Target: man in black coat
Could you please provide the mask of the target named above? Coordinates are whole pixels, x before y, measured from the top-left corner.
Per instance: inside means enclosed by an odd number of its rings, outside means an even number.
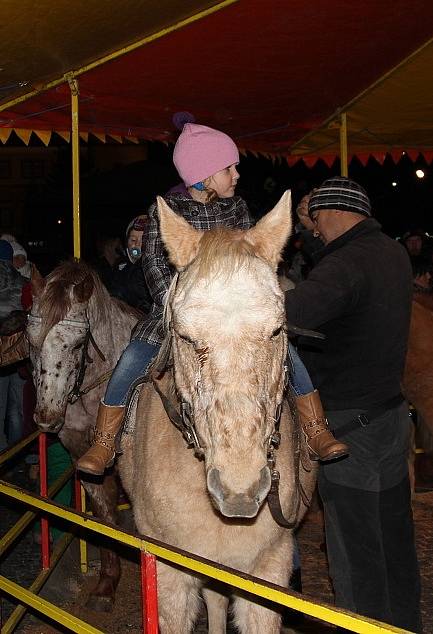
[[[372,218],[369,197],[358,184],[344,177],[335,177],[324,182],[310,197],[308,211],[324,245],[308,278],[286,293],[286,308],[289,321],[306,328],[320,330],[326,337],[320,346],[300,343],[301,353],[315,386],[319,390],[331,429],[349,445],[350,457],[320,465],[319,490],[323,502],[329,565],[338,606],[415,632],[421,632],[419,603],[420,585],[415,546],[407,463],[410,422],[407,405],[400,394],[400,383],[404,367],[411,309],[412,277],[409,259],[403,247],[382,233],[378,222]]]

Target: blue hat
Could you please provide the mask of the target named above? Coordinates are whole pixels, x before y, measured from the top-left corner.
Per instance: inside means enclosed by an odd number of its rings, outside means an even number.
[[[8,241],[0,239],[0,260],[5,261],[12,262],[13,260],[13,250],[12,246]]]

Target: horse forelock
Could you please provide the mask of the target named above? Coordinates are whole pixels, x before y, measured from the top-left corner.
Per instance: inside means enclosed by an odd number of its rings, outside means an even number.
[[[104,308],[109,300],[109,296],[95,272],[84,262],[72,261],[67,261],[58,266],[47,276],[44,290],[39,299],[38,306],[39,315],[42,319],[42,325],[40,337],[42,343],[51,329],[66,317],[72,306],[75,302],[82,303],[89,300],[89,311],[91,306],[98,307],[94,314],[104,313]]]
[[[245,266],[249,266],[253,260],[257,257],[254,246],[245,239],[246,232],[242,230],[236,230],[220,227],[204,233],[200,241],[197,255],[190,267],[191,273],[196,280],[205,279],[211,275],[221,275],[229,277],[234,273],[238,271]]]

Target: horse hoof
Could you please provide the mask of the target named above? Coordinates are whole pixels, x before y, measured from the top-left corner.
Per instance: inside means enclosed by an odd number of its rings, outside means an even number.
[[[94,595],[91,594],[86,602],[85,607],[94,611],[99,612],[109,613],[113,611],[114,605],[114,597]]]

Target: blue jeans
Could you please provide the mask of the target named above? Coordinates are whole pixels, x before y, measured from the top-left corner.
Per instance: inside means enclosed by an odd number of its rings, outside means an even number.
[[[130,388],[133,382],[146,373],[148,367],[159,351],[159,346],[150,344],[139,340],[133,340],[129,344],[121,356],[112,375],[108,384],[104,398],[105,405],[118,406],[125,405]],[[314,390],[311,380],[308,373],[295,348],[289,343],[288,358],[288,365],[291,369],[290,384],[297,396],[306,394]]]
[[[0,451],[20,440],[23,433],[23,388],[25,380],[21,378],[17,371],[11,371],[4,367],[0,373]]]
[[[307,394],[313,391],[314,387],[311,381],[310,377],[306,368],[298,354],[296,349],[290,342],[289,345],[287,359],[287,364],[291,371],[290,374],[290,384],[296,396],[299,396]]]
[[[106,405],[117,406],[122,406],[126,404],[129,391],[133,382],[146,373],[148,367],[159,351],[159,346],[150,344],[139,340],[133,340],[128,345],[122,354],[118,362],[107,386],[106,392],[103,400]]]

